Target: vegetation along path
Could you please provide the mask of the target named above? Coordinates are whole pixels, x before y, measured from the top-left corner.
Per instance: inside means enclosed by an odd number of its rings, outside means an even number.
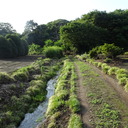
[[[107,82],[104,78],[103,74],[99,74],[99,72],[90,65],[87,63],[81,61],[75,60],[76,73],[77,73],[78,78],[77,87],[78,85],[77,92],[78,98],[80,101],[81,106],[81,110],[80,115],[81,113],[81,118],[83,122],[85,128],[90,128],[88,127],[97,128],[128,128],[128,108],[127,104],[123,101],[118,92],[111,86],[110,82]]]

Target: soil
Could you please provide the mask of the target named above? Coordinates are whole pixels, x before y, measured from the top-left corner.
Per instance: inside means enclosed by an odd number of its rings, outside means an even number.
[[[86,128],[92,128],[92,126],[90,124],[91,119],[90,116],[91,118],[89,103],[88,105],[88,100],[86,94],[86,89],[84,85],[83,87],[83,79],[78,66],[79,65],[75,64],[76,70],[78,76],[77,87],[77,95],[81,105],[81,108],[80,113],[83,124],[83,127]]]
[[[109,76],[104,73],[99,69],[92,65],[90,65],[94,70],[96,72],[101,75],[99,76],[107,83],[108,83],[109,86],[113,88],[114,88],[114,89],[122,100],[123,100],[125,104],[127,104],[128,107],[128,92],[125,91],[123,87],[124,86],[119,85],[117,80]]]
[[[75,62],[76,72],[78,76],[77,87],[77,95],[81,105],[81,112],[80,110],[81,118],[82,119],[84,126],[82,127],[87,128],[92,128],[93,126],[91,124],[94,117],[93,118],[94,114],[93,116],[94,113],[92,114],[91,106],[89,102],[89,100],[87,96],[88,91],[85,89],[88,89],[84,86],[83,85],[84,81],[84,77],[83,77],[77,64]],[[117,80],[109,76],[104,73],[99,69],[92,65],[90,65],[94,72],[97,72],[95,73],[99,74],[99,78],[104,81],[105,84],[109,86],[110,90],[114,93],[116,98],[120,101],[123,102],[124,105],[128,107],[128,93],[124,90],[123,86],[119,85]],[[123,111],[121,108],[120,111],[122,114],[123,116]],[[109,96],[109,91],[108,94],[105,94]],[[89,64],[85,62],[87,65]],[[124,111],[127,112],[127,111],[128,110]]]
[[[9,102],[12,96],[14,96],[14,95],[18,97],[24,93],[26,89],[29,85],[29,84],[24,82],[24,83],[22,82],[24,86],[25,87],[20,87],[21,82],[14,82],[16,83],[4,84],[0,84],[0,111],[4,110],[3,109],[3,105],[7,105]],[[10,72],[15,71],[15,70],[28,65],[35,61],[35,59],[36,61],[38,57],[41,57],[39,56],[23,56],[25,57],[20,57],[9,59],[0,60],[0,72],[5,72],[9,73]]]
[[[0,59],[0,72],[8,72],[8,73],[20,68],[28,65],[35,61],[37,58],[41,57],[43,56],[36,55],[32,55],[30,56],[24,56],[15,58],[7,59]]]

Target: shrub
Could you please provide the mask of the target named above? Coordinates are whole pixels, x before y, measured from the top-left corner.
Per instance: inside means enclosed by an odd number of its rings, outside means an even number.
[[[110,58],[114,58],[118,55],[120,55],[123,51],[123,49],[119,47],[114,45],[115,44],[109,44],[105,43],[104,45],[98,46],[89,51],[89,54],[91,58],[97,58],[99,54],[100,56],[100,54],[104,55],[105,58],[108,58],[106,57]],[[109,59],[104,60],[108,62],[112,60]]]
[[[117,74],[116,77],[118,80],[124,77],[128,78],[128,75],[126,74]]]
[[[28,54],[31,55],[36,55],[41,54],[43,50],[42,49],[40,46],[40,45],[35,44],[31,44],[30,46],[29,44],[29,49]]]
[[[93,62],[93,66],[94,64],[97,68],[98,65],[98,62]]]
[[[106,66],[109,66],[105,63],[102,63],[101,67],[102,69]]]
[[[128,78],[124,77],[119,79],[119,84],[124,85],[127,83],[128,79]]]
[[[61,47],[55,46],[48,46],[50,47],[45,47],[43,53],[44,53],[46,57],[51,58],[61,58],[63,56],[62,49]]]
[[[108,74],[111,75],[115,75],[118,69],[119,71],[119,68],[117,67],[112,67],[108,70]]]
[[[103,66],[102,69],[104,73],[108,74],[108,70],[112,67],[108,66]]]
[[[97,52],[99,48],[98,46],[89,51],[89,56],[92,58],[97,58],[98,54],[98,52]]]
[[[106,44],[102,45],[101,49],[101,53],[105,55],[105,57],[114,58],[118,55],[120,55],[122,52],[123,51],[122,48],[119,47],[114,45],[115,44],[110,44],[104,43]]]
[[[116,74],[127,74],[128,73],[126,69],[121,69],[117,70]]]
[[[128,55],[128,52],[125,52],[124,55]]]
[[[101,67],[102,65],[101,61],[100,63],[99,61],[97,67]]]
[[[54,42],[53,41],[49,39],[50,40],[46,40],[45,43],[44,47],[53,46],[54,46]]]
[[[11,82],[15,80],[9,76],[10,75],[4,72],[1,72],[0,75],[0,84],[6,84]]]

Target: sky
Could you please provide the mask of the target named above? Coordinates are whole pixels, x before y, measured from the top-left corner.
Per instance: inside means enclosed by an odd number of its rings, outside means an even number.
[[[0,0],[0,6],[1,4],[0,11],[0,22],[6,22],[10,23],[13,27],[18,33],[22,33],[24,30],[25,25],[27,21],[32,20],[37,23],[40,24],[46,24],[49,22],[59,19],[74,20],[77,18],[79,18],[84,14],[86,14],[91,11],[95,10],[111,12],[117,9],[128,9],[128,0]]]

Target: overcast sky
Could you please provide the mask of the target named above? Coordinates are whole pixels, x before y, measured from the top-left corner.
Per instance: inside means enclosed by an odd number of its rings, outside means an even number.
[[[96,9],[100,11],[106,11],[108,12],[113,11],[116,9],[128,9],[128,0],[0,0],[0,22],[7,22],[11,24],[17,32],[22,33],[24,29],[24,27],[27,21],[32,20],[33,20],[39,24],[46,24],[46,23],[54,20],[61,19],[73,20],[82,16],[82,15],[87,13]]]

